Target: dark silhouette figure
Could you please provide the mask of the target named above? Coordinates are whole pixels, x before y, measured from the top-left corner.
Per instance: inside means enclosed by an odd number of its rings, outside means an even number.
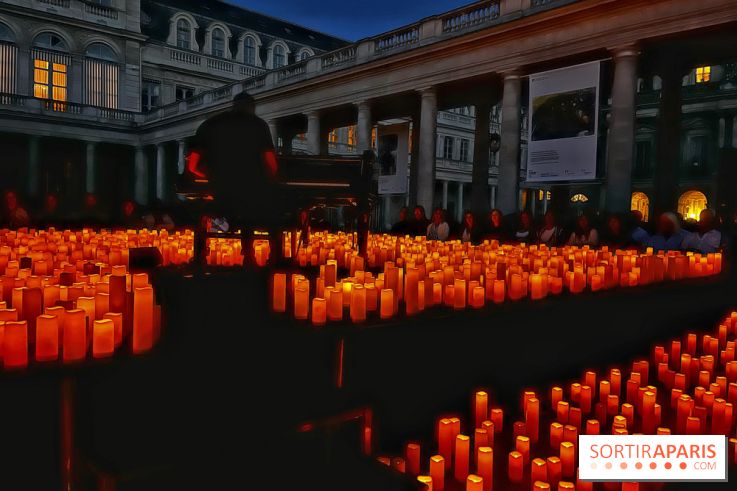
[[[7,191],[4,196],[3,205],[2,216],[0,220],[0,224],[11,229],[16,229],[30,226],[30,217],[27,211],[20,205],[17,194],[13,191]]]
[[[413,216],[412,220],[410,224],[410,234],[413,236],[425,236],[427,233],[427,228],[429,224],[424,207],[420,205],[416,205],[413,211]]]
[[[235,97],[232,108],[205,121],[197,131],[194,148],[189,157],[188,170],[196,177],[209,179],[215,198],[215,206],[219,214],[228,216],[235,228],[240,227],[243,253],[248,257],[249,243],[254,228],[271,228],[277,225],[279,212],[274,203],[275,196],[274,189],[278,165],[271,135],[267,123],[255,115],[255,100],[244,92]],[[196,241],[196,256],[202,260],[206,254],[206,244],[205,231],[200,227]],[[281,249],[277,245],[273,250]]]
[[[501,242],[506,239],[505,229],[503,223],[503,215],[501,211],[497,209],[492,209],[489,214],[489,218],[486,231],[483,237],[487,240],[496,240]]]
[[[409,209],[406,207],[402,207],[399,212],[399,220],[392,227],[390,231],[391,234],[400,236],[404,236],[410,233],[411,229],[411,224],[409,220]]]

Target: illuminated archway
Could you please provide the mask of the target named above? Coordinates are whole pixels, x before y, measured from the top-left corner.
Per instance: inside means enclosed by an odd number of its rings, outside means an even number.
[[[640,212],[642,216],[642,220],[646,222],[649,221],[649,208],[650,202],[649,198],[645,193],[641,192],[633,192],[631,199],[631,210]]]
[[[678,212],[682,215],[685,220],[698,220],[701,211],[707,208],[707,198],[701,191],[691,190],[682,194],[678,202]]]

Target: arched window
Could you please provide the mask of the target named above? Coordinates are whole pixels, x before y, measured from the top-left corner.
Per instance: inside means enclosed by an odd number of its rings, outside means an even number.
[[[649,198],[645,193],[641,192],[633,192],[631,198],[631,210],[640,212],[642,216],[642,220],[645,222],[649,221],[649,208],[650,202]]]
[[[695,190],[691,190],[682,194],[678,202],[678,211],[685,220],[698,220],[700,214],[708,205],[706,196],[702,192]]]
[[[244,62],[249,65],[257,65],[256,58],[257,60],[257,44],[255,39],[251,36],[247,36],[245,39],[245,51]]]
[[[90,105],[113,109],[118,107],[119,67],[115,53],[110,47],[102,43],[93,43],[86,49],[85,70],[85,103]]]
[[[12,94],[16,92],[17,68],[17,53],[18,49],[15,44],[15,35],[7,25],[0,23],[0,93]]]
[[[191,40],[192,28],[190,23],[185,19],[180,19],[177,21],[176,36],[176,43],[178,48],[185,49],[191,49]]]
[[[71,64],[71,58],[63,51],[68,51],[68,45],[61,37],[53,33],[42,33],[35,38],[32,53],[34,76],[34,97],[50,100],[48,108],[57,111],[65,111],[67,107],[66,103],[68,94],[68,75]]]
[[[222,29],[218,28],[214,28],[212,32],[212,55],[218,57],[225,57],[225,35]]]
[[[312,56],[313,56],[313,54],[310,50],[306,49],[302,49],[299,54],[297,58],[297,61],[303,61],[307,59]]]
[[[285,48],[280,44],[274,45],[273,54],[273,68],[280,68],[286,66],[286,53]]]

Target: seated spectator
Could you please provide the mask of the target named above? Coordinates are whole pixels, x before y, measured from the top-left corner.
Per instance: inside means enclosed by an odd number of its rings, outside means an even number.
[[[562,231],[560,227],[557,224],[555,214],[552,210],[548,210],[544,216],[544,221],[543,225],[537,233],[537,242],[540,244],[544,244],[549,247],[554,247],[559,245]]]
[[[583,246],[596,247],[599,242],[599,238],[598,231],[592,227],[589,219],[586,214],[581,214],[576,221],[576,228],[571,234],[568,240],[568,245],[583,247]]]
[[[632,210],[631,213],[632,227],[632,231],[630,235],[632,242],[637,245],[642,246],[647,242],[650,237],[650,235],[646,229],[643,222],[643,218],[642,213],[638,210]]]
[[[443,210],[440,208],[436,208],[433,213],[431,222],[427,227],[426,235],[428,240],[436,240],[443,241],[447,240],[450,233],[450,227],[445,219]]]
[[[411,229],[411,225],[409,219],[409,211],[408,207],[402,207],[399,212],[399,221],[392,225],[390,232],[391,234],[400,236],[404,236],[410,233]]]
[[[59,201],[56,195],[52,193],[45,195],[43,209],[36,220],[36,224],[41,228],[48,228],[54,226],[62,226],[62,218],[59,209]]]
[[[612,249],[620,248],[621,249],[629,247],[632,245],[631,235],[627,233],[621,219],[618,215],[614,214],[608,218],[606,226],[602,234],[600,245],[605,245]]]
[[[429,221],[426,217],[426,213],[424,207],[420,205],[414,207],[413,214],[413,218],[410,224],[410,229],[409,233],[413,236],[425,236],[427,232],[427,229]]]
[[[723,234],[717,228],[717,221],[715,213],[711,210],[705,208],[700,214],[697,229],[696,231],[688,234],[684,237],[682,244],[682,249],[692,250],[704,254],[717,252],[723,247]]]
[[[658,218],[656,233],[648,238],[644,245],[647,247],[652,247],[654,251],[671,250],[680,250],[686,234],[682,229],[678,218],[673,212],[667,212],[662,214]]]
[[[535,235],[532,224],[532,219],[530,213],[527,211],[522,211],[519,216],[517,228],[514,233],[513,238],[516,242],[522,242],[529,243],[535,239]]]
[[[3,204],[3,215],[2,225],[12,229],[16,229],[30,226],[30,217],[28,213],[19,203],[17,195],[14,191],[7,191],[5,194]]]
[[[175,230],[175,225],[172,218],[165,208],[163,204],[160,200],[156,200],[147,213],[142,216],[143,226],[151,230],[159,230],[163,229],[169,231]]]
[[[506,239],[505,231],[503,225],[503,215],[501,211],[497,209],[492,209],[489,214],[489,221],[484,236],[485,240],[496,240],[501,242]]]
[[[461,227],[460,240],[465,243],[471,243],[476,244],[480,241],[482,234],[479,226],[476,225],[476,221],[474,215],[469,211],[464,213],[463,223]]]
[[[330,230],[330,225],[326,219],[325,207],[316,207],[311,210],[311,230],[314,232],[326,232]]]
[[[128,229],[137,229],[141,227],[142,223],[140,218],[136,212],[136,205],[133,201],[127,200],[122,203],[121,208],[121,215],[119,221],[120,225]]]

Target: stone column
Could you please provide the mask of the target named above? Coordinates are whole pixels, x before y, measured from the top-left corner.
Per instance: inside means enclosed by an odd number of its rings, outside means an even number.
[[[29,197],[34,198],[38,196],[39,192],[39,165],[40,143],[40,138],[36,136],[30,136],[28,142],[28,167],[27,190]]]
[[[357,104],[357,126],[356,130],[357,142],[356,147],[357,153],[361,154],[367,150],[371,150],[371,141],[373,125],[371,106],[370,102],[366,101],[362,101]]]
[[[662,79],[661,100],[658,121],[657,134],[656,163],[654,185],[654,217],[663,212],[675,210],[677,205],[677,192],[678,172],[681,162],[681,111],[682,107],[681,96],[683,72],[676,59],[677,54],[673,54],[669,59],[664,59],[659,72]]]
[[[278,124],[277,120],[269,120],[268,123],[269,128],[271,135],[274,147],[278,148],[279,143],[278,141],[279,137],[278,133],[279,131]]]
[[[435,177],[437,127],[437,92],[434,87],[421,90],[420,119],[420,128],[417,171],[417,204],[423,206],[428,213],[432,212]]]
[[[407,194],[407,206],[417,204],[417,182],[419,153],[420,119],[419,113],[414,113],[412,117],[411,144],[409,175],[409,191]]]
[[[476,111],[473,162],[471,196],[471,210],[477,216],[482,216],[488,214],[490,201],[489,176],[490,132],[490,119],[491,105],[487,103],[482,103],[475,106]]]
[[[180,175],[184,174],[186,166],[186,142],[183,138],[177,141],[178,147],[178,151],[177,168]]]
[[[93,142],[86,142],[86,149],[85,172],[85,192],[91,194],[96,194],[96,153],[97,143]]]
[[[141,205],[146,205],[149,203],[148,188],[149,184],[148,180],[148,165],[145,147],[141,146],[135,147],[134,166],[134,198],[137,203]]]
[[[519,196],[519,161],[520,147],[521,87],[520,76],[516,73],[508,73],[504,75],[502,107],[501,140],[498,185],[497,206],[505,215],[517,212]]]
[[[464,211],[463,203],[464,201],[464,183],[461,181],[457,183],[457,199],[456,216],[455,218],[458,223],[462,222]]]
[[[614,77],[612,90],[611,123],[608,136],[608,154],[606,188],[606,210],[612,213],[625,213],[629,211],[631,206],[632,178],[631,179],[634,155],[636,102],[638,50],[636,46],[626,46],[612,50],[614,62]]]
[[[443,180],[442,183],[442,207],[443,209],[447,209],[448,205],[448,187],[449,183],[447,180]]]
[[[166,196],[166,182],[167,178],[166,165],[166,158],[165,143],[160,143],[156,145],[156,198],[159,200],[164,201]]]
[[[320,113],[317,110],[307,113],[307,152],[314,155],[319,155],[321,150],[321,138],[322,134],[321,129]]]

